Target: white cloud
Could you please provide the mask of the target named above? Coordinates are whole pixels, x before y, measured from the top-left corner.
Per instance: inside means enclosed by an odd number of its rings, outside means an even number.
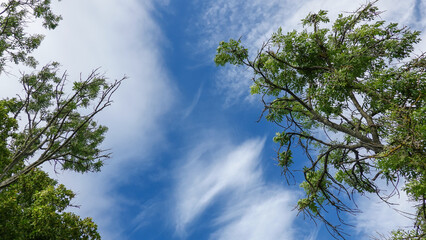
[[[224,92],[226,97],[225,102],[225,106],[233,106],[242,96],[247,101],[251,103],[258,103],[258,97],[249,94],[250,88],[249,88],[252,83],[253,82],[249,80],[253,77],[252,72],[243,70],[242,68],[237,68],[234,66],[225,66],[224,68],[218,69],[217,80],[217,87],[220,92]]]
[[[289,191],[285,191],[281,188],[272,186],[264,186],[251,192],[247,192],[233,199],[222,214],[216,221],[217,223],[223,225],[213,234],[210,239],[216,239],[227,240],[236,239],[259,240],[269,240],[280,239],[287,240],[294,239],[295,231],[293,224],[297,212],[293,211],[294,206],[292,206],[296,198]]]
[[[198,89],[197,93],[196,93],[190,106],[187,107],[183,112],[183,119],[187,118],[193,111],[196,107],[200,99],[203,89],[203,85],[201,85]]]
[[[171,201],[175,204],[175,225],[177,233],[182,237],[191,232],[199,219],[203,219],[203,214],[211,207],[220,205],[211,219],[206,220],[217,230],[211,234],[210,239],[257,239],[261,240],[276,239],[293,239],[293,222],[298,212],[292,211],[297,193],[272,184],[266,184],[260,162],[261,160],[260,154],[264,146],[265,139],[251,139],[239,144],[232,143],[228,136],[221,136],[209,132],[208,137],[202,137],[200,142],[184,159],[184,165],[176,170],[176,179],[175,194]]]
[[[191,152],[187,157],[188,161],[182,168],[178,170],[176,196],[177,203],[176,210],[176,226],[178,233],[184,233],[187,226],[193,221],[220,196],[226,193],[237,191],[245,191],[249,187],[255,186],[259,181],[261,170],[257,161],[263,147],[264,141],[257,139],[248,141],[239,146],[235,146],[227,141],[220,140],[221,143],[208,141],[203,143]]]

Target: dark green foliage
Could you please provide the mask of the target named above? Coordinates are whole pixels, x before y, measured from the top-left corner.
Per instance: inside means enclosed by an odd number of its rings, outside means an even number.
[[[47,240],[64,239],[100,239],[96,226],[90,218],[81,219],[80,217],[72,213],[63,211],[71,205],[71,201],[74,197],[74,193],[50,178],[42,171],[35,169],[26,175],[21,177],[15,184],[1,190],[0,195],[0,239],[29,240],[43,239]]]
[[[294,161],[305,163],[304,159],[293,159],[290,146],[297,144],[303,148],[309,161],[303,169],[305,180],[300,186],[306,191],[306,197],[298,201],[298,209],[312,217],[323,220],[337,238],[345,238],[338,225],[329,221],[325,213],[333,207],[337,212],[358,213],[357,205],[349,203],[354,194],[375,193],[385,201],[386,197],[376,180],[385,179],[387,183],[396,186],[400,179],[405,181],[404,189],[413,200],[419,203],[414,230],[409,235],[420,239],[425,233],[426,207],[425,203],[426,193],[426,105],[426,60],[424,54],[417,56],[413,55],[414,45],[420,41],[419,32],[377,19],[379,13],[377,7],[370,3],[348,16],[340,15],[331,28],[323,28],[321,24],[329,22],[326,11],[310,14],[302,21],[305,28],[302,32],[294,31],[284,34],[280,28],[261,48],[253,59],[249,59],[247,49],[238,41],[220,42],[215,60],[217,65],[231,64],[249,66],[255,73],[250,93],[262,95],[262,99],[273,99],[265,104],[266,118],[284,128],[273,140],[281,145],[278,155],[278,165],[282,167],[284,174],[291,174]],[[315,134],[316,130],[324,130],[329,137],[321,137]],[[311,156],[315,148],[315,156]]]

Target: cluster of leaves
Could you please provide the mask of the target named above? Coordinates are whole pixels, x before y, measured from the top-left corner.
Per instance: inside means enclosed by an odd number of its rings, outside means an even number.
[[[111,155],[101,147],[107,128],[97,123],[93,118],[112,103],[111,97],[120,85],[123,79],[108,83],[107,79],[95,70],[85,78],[74,82],[71,89],[68,89],[66,73],[60,73],[59,64],[54,62],[43,67],[29,74],[22,74],[20,80],[24,93],[14,98],[0,98],[0,239],[100,239],[96,226],[90,218],[82,219],[76,215],[65,211],[70,206],[74,193],[52,179],[38,167],[49,161],[57,169],[58,164],[62,170],[71,170],[79,172],[99,171],[105,160]],[[55,29],[62,18],[51,11],[51,0],[7,0],[0,3],[0,74],[4,74],[6,68],[13,64],[24,64],[36,70],[38,63],[31,54],[41,43],[45,36],[38,34],[28,34],[27,24],[41,20],[43,26],[48,29]]]
[[[82,219],[73,213],[63,211],[71,205],[71,201],[74,197],[74,193],[52,179],[43,171],[36,169],[23,176],[15,183],[0,193],[0,239],[7,239],[25,240],[38,239],[44,239],[48,240],[61,239],[100,239],[96,226],[90,218]]]
[[[261,95],[267,112],[266,119],[284,128],[273,140],[281,145],[278,154],[278,165],[282,167],[285,175],[290,174],[294,161],[291,150],[293,143],[302,147],[309,161],[303,169],[305,180],[300,186],[306,191],[306,197],[298,201],[298,209],[312,217],[324,221],[336,238],[345,238],[340,226],[329,221],[325,215],[327,208],[334,207],[342,223],[341,212],[352,213],[359,212],[356,205],[344,199],[353,200],[355,194],[376,193],[385,203],[390,196],[385,194],[377,180],[382,179],[396,187],[400,178],[405,180],[404,189],[413,200],[419,203],[414,230],[409,235],[420,239],[426,232],[424,223],[426,218],[426,119],[426,63],[425,54],[412,56],[414,45],[420,41],[419,32],[377,19],[380,13],[373,2],[346,16],[341,13],[330,29],[321,25],[329,22],[326,11],[310,14],[302,21],[305,28],[302,32],[294,31],[284,34],[280,28],[260,49],[253,60],[249,58],[248,50],[235,40],[220,43],[215,60],[217,65],[233,64],[246,66],[255,71],[251,93]],[[318,137],[317,130],[323,130],[328,137]]]
[[[0,6],[0,73],[3,72],[4,68],[9,62],[20,63],[24,63],[32,67],[36,67],[37,63],[35,58],[29,55],[34,50],[40,45],[44,35],[38,34],[28,34],[26,31],[27,24],[38,18],[43,20],[43,26],[49,29],[55,29],[62,17],[54,14],[51,9],[51,0],[9,0],[1,3]]]

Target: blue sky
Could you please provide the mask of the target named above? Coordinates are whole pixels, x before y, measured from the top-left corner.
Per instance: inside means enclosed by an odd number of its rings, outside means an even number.
[[[36,54],[41,63],[59,61],[68,72],[71,80],[98,67],[112,79],[125,75],[129,77],[116,94],[114,104],[97,118],[110,128],[104,146],[113,150],[113,156],[100,173],[82,175],[68,172],[54,174],[48,165],[46,170],[77,193],[74,203],[82,206],[78,209],[69,209],[83,216],[93,216],[104,239],[251,239],[255,240],[282,239],[330,239],[324,225],[315,224],[293,210],[298,197],[304,196],[297,185],[287,185],[274,159],[277,146],[271,140],[278,128],[265,120],[257,121],[262,110],[259,98],[248,94],[251,72],[231,67],[217,68],[212,61],[219,41],[241,37],[253,53],[280,25],[286,31],[301,30],[300,19],[309,13],[322,9],[328,10],[332,20],[341,12],[355,10],[366,1],[356,0],[304,0],[300,1],[280,0],[155,0],[125,0],[119,1],[85,0],[71,0],[55,3],[55,10],[65,18],[56,31],[48,32],[35,26],[34,30],[46,33],[46,39]],[[364,213],[344,219],[356,227],[347,229],[352,239],[362,239],[380,232],[384,233],[398,226],[407,226],[411,222],[373,197],[357,200]],[[425,2],[420,0],[381,0],[378,5],[383,12],[383,19],[402,23],[418,30],[426,30]],[[412,210],[404,195],[393,200],[400,203],[399,208],[405,211]],[[4,95],[16,92],[18,88],[11,83],[0,91]],[[416,51],[426,51],[426,43],[422,40]],[[298,154],[298,162],[306,161],[302,155]]]

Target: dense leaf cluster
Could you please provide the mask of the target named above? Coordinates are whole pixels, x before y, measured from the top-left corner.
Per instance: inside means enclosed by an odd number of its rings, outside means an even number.
[[[73,213],[63,211],[71,205],[71,201],[74,196],[74,193],[52,179],[45,173],[39,170],[33,170],[28,174],[21,177],[17,183],[10,186],[6,191],[2,191],[0,195],[0,239],[7,239],[23,240],[42,239],[50,240],[61,239],[100,239],[96,226],[90,218],[82,219]]]

